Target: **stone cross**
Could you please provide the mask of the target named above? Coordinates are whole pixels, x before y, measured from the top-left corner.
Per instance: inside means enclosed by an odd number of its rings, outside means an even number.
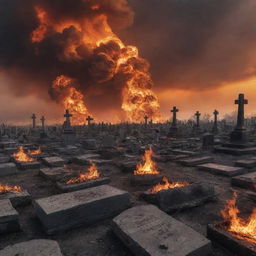
[[[36,116],[34,113],[31,118],[32,118],[33,121],[32,126],[34,130],[36,127]]]
[[[42,124],[42,128],[44,131],[45,127],[45,117],[43,115],[40,120],[41,120]]]
[[[244,97],[244,94],[239,94],[239,97],[236,101],[235,99],[235,104],[239,105],[238,106],[238,110],[237,123],[236,129],[239,130],[243,130],[245,129],[244,124],[244,105],[247,104],[248,104],[248,99],[247,101]]]
[[[213,113],[214,115],[214,121],[213,128],[213,132],[217,132],[218,130],[218,117],[219,113],[216,109]]]
[[[65,115],[64,116],[66,119],[66,123],[69,127],[71,125],[70,118],[72,117],[72,113],[71,115],[69,111],[67,108]]]
[[[95,120],[90,116],[89,115],[86,119],[87,123],[88,121],[88,126],[90,126],[91,122],[91,121]]]
[[[150,118],[146,115],[144,116],[145,124],[146,126],[148,123],[148,119]]]
[[[196,118],[196,127],[199,128],[200,126],[200,118],[201,114],[198,110],[195,114]]]
[[[171,111],[172,114],[173,112],[173,117],[172,126],[175,127],[177,126],[177,112],[179,112],[179,108],[178,110],[176,106],[175,105]]]

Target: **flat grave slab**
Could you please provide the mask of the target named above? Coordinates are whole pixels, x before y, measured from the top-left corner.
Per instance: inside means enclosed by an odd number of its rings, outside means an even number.
[[[224,153],[234,155],[243,155],[252,154],[256,152],[256,147],[240,148],[234,148],[222,146],[216,146],[215,148],[215,152],[220,153]]]
[[[72,176],[73,174],[73,172],[65,168],[59,167],[55,167],[57,168],[41,168],[39,171],[39,175],[40,175],[52,181],[58,181]]]
[[[19,231],[20,229],[19,221],[18,217],[18,213],[13,207],[10,201],[11,200],[6,199],[4,200],[0,200],[0,234],[15,232]]]
[[[37,216],[39,218],[48,234],[56,233],[56,232],[70,229],[84,225],[88,225],[116,215],[130,206],[130,196],[128,192],[117,189],[108,185],[104,185],[96,187],[53,196],[36,200],[35,200],[34,204]]]
[[[16,174],[18,171],[16,165],[13,163],[1,163],[0,166],[0,176],[5,176],[13,174]]]
[[[249,168],[253,168],[256,167],[256,159],[247,159],[245,160],[240,160],[236,161],[235,165],[239,167]]]
[[[255,202],[256,202],[256,193],[254,192],[247,192],[247,195],[249,199]]]
[[[91,154],[86,154],[74,157],[73,160],[74,163],[81,164],[89,164],[92,159],[99,159],[100,157],[100,155],[99,154],[89,153]]]
[[[199,154],[198,152],[183,150],[176,149],[171,151],[173,154],[183,155],[190,156],[195,156]]]
[[[59,190],[63,192],[70,192],[85,189],[93,187],[95,187],[106,184],[110,183],[111,179],[107,177],[103,177],[105,178],[102,178],[91,180],[84,182],[81,183],[67,184],[61,182],[57,182],[56,185]]]
[[[0,156],[0,165],[2,163],[6,163],[10,161],[10,157],[6,156]]]
[[[213,174],[214,174],[231,177],[238,175],[240,175],[248,172],[247,170],[240,167],[235,167],[218,164],[211,163],[207,163],[209,164],[198,165],[198,168],[201,170],[209,172]]]
[[[251,243],[237,238],[229,232],[225,230],[225,223],[219,223],[221,224],[212,225],[208,225],[207,230],[207,235],[209,239],[220,244],[236,254],[236,255],[247,256],[255,256],[256,254],[256,245],[255,243]]]
[[[186,166],[196,166],[202,164],[209,163],[213,161],[213,157],[205,156],[203,157],[196,157],[184,159],[178,161],[178,163],[179,163]]]
[[[162,190],[156,193],[152,193],[148,191],[142,194],[141,196],[144,200],[148,202],[156,205],[162,210],[169,213],[179,210],[181,210],[201,205],[209,201],[212,201],[215,197],[214,187],[209,184],[198,183],[194,183],[189,185],[182,187],[165,190]]]
[[[21,162],[15,161],[17,165],[17,167],[21,170],[33,169],[37,169],[40,168],[41,164],[41,163],[37,161],[31,162]]]
[[[29,193],[25,190],[23,190],[23,191],[15,193],[10,193],[12,192],[0,194],[0,200],[2,200],[9,199],[14,207],[27,205],[31,203],[31,197]]]
[[[231,183],[233,186],[237,186],[243,188],[254,191],[256,192],[256,172],[252,172],[252,173],[245,174],[240,176],[234,177],[231,179]]]
[[[37,240],[32,240],[24,242],[19,243],[5,247],[3,250],[0,250],[0,256],[62,256],[61,250],[57,242],[56,241],[43,239],[39,239]]]
[[[5,154],[12,154],[16,152],[18,148],[16,147],[7,147],[9,148],[5,148],[4,151]]]
[[[138,163],[138,161],[136,160],[125,160],[127,161],[123,161],[118,164],[118,166],[121,170],[122,172],[129,173],[133,173],[136,168],[136,167]]]
[[[62,166],[67,162],[62,158],[57,156],[53,156],[51,157],[47,157],[42,159],[43,163],[48,166],[51,167],[58,167]]]
[[[211,251],[211,242],[203,236],[184,224],[163,212],[156,207],[151,205],[144,206],[140,206],[134,207],[125,211],[115,218],[113,219],[112,223],[113,231],[136,256],[165,256],[169,255],[174,256],[207,256]]]
[[[90,160],[98,166],[111,165],[115,164],[114,163],[114,161],[112,160],[98,159],[92,159]]]
[[[137,175],[132,174],[130,177],[130,182],[132,186],[142,186],[155,185],[161,181],[163,177],[162,175],[158,174]]]

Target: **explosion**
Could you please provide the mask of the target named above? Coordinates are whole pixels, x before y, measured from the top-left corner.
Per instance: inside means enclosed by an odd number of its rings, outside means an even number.
[[[16,186],[4,185],[0,184],[0,194],[13,193],[18,193],[22,192],[22,188],[20,186]]]
[[[157,185],[150,189],[150,193],[152,193],[153,194],[163,190],[165,190],[177,188],[188,186],[190,184],[187,182],[169,182],[167,178],[165,177],[164,176],[161,182],[162,183],[157,184]]]
[[[91,163],[91,165],[88,169],[86,173],[81,173],[79,177],[73,178],[65,182],[66,184],[70,184],[86,182],[86,181],[98,179],[100,176],[99,172],[96,165],[93,163]]]
[[[146,150],[144,156],[143,155],[142,159],[144,163],[139,163],[137,166],[135,171],[134,172],[135,175],[153,175],[161,173],[157,170],[156,165],[156,163],[151,160],[153,152],[151,148],[148,150]]]
[[[68,17],[60,19],[53,16],[51,12],[47,12],[42,6],[36,6],[35,9],[38,21],[38,26],[31,34],[31,41],[37,46],[49,37],[56,35],[57,38],[65,37],[65,40],[60,42],[60,48],[63,50],[58,52],[58,58],[65,62],[85,62],[89,73],[88,75],[92,77],[92,83],[95,90],[115,84],[119,84],[122,100],[121,107],[126,114],[127,119],[131,122],[142,122],[145,115],[149,116],[150,119],[157,122],[161,119],[159,102],[157,97],[152,90],[153,84],[149,70],[149,65],[147,61],[139,57],[138,48],[134,46],[126,45],[122,42],[112,30],[109,23],[109,17],[107,11],[110,7],[115,9],[116,12],[119,7],[125,13],[131,11],[126,5],[126,1],[120,1],[114,4],[109,1],[92,1],[88,0],[83,3],[88,14],[76,19]],[[60,103],[74,115],[75,124],[83,124],[85,116],[89,114],[85,105],[84,92],[79,90],[73,85],[74,79],[62,74],[53,83],[51,91],[51,95],[56,101]],[[111,87],[107,91],[109,92],[113,91]]]
[[[228,201],[227,200],[227,204],[225,208],[221,212],[221,213],[223,217],[228,223],[228,231],[230,232],[236,237],[242,240],[245,240],[249,242],[256,243],[256,208],[254,208],[252,214],[247,219],[243,219],[238,216],[239,212],[240,212],[236,204],[237,199],[237,195],[235,192],[232,199]]]
[[[35,160],[35,159],[31,157],[26,153],[25,152],[23,147],[21,145],[18,149],[18,152],[17,152],[12,155],[16,161],[23,162],[34,162]]]

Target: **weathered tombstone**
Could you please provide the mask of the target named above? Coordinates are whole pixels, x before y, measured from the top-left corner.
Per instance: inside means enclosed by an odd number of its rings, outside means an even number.
[[[66,119],[63,125],[63,136],[64,144],[67,145],[71,145],[75,143],[76,139],[76,135],[71,125],[71,123],[70,119],[72,116],[73,115],[69,113],[69,110],[66,110],[66,112],[64,116]]]
[[[91,121],[95,120],[90,116],[89,115],[86,119],[88,127],[91,125]]]
[[[214,115],[214,122],[212,130],[213,133],[216,134],[218,133],[218,117],[219,113],[216,109],[213,113]]]
[[[209,133],[207,133],[203,135],[203,141],[202,145],[203,149],[207,150],[211,150],[214,146],[214,135]]]
[[[146,115],[144,116],[145,124],[147,127],[149,117]]]
[[[200,130],[200,118],[201,114],[198,110],[195,114],[196,118],[196,130]]]
[[[36,116],[34,113],[31,118],[32,120],[32,128],[35,129],[36,127]]]
[[[177,114],[179,111],[175,105],[171,111],[172,114],[173,112],[173,115],[171,127],[170,127],[168,136],[170,137],[176,135],[177,131],[178,131],[177,124]]]

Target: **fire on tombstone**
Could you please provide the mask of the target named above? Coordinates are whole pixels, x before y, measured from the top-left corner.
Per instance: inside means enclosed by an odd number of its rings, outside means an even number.
[[[162,181],[161,182],[150,189],[150,193],[155,194],[153,193],[157,193],[163,190],[167,190],[177,188],[188,186],[190,184],[187,182],[170,182],[167,177],[163,177]]]
[[[91,163],[90,167],[88,168],[87,172],[83,173],[80,174],[79,177],[73,178],[65,182],[66,184],[70,184],[81,183],[92,180],[95,180],[100,178],[100,174],[96,165],[94,164],[96,163]]]
[[[256,243],[256,208],[254,208],[252,213],[246,220],[238,216],[239,212],[240,212],[236,205],[237,199],[237,195],[235,192],[232,199],[227,201],[227,205],[225,207],[221,212],[222,215],[225,220],[228,224],[227,229],[230,233],[238,239],[248,241],[246,242]]]
[[[17,152],[12,155],[15,160],[19,162],[34,162],[35,160],[35,159],[29,156],[29,154],[25,152],[23,147],[21,146],[18,148],[18,152]]]
[[[41,147],[40,146],[39,148],[30,152],[29,151],[29,155],[33,156],[37,156],[43,153],[42,152]]]
[[[22,188],[20,186],[16,186],[4,185],[0,184],[0,194],[14,193],[18,193],[22,192]]]
[[[146,150],[144,156],[142,158],[143,163],[139,163],[136,168],[136,170],[134,172],[135,175],[156,175],[160,173],[157,169],[156,164],[152,159],[153,151],[151,147],[149,150]]]

